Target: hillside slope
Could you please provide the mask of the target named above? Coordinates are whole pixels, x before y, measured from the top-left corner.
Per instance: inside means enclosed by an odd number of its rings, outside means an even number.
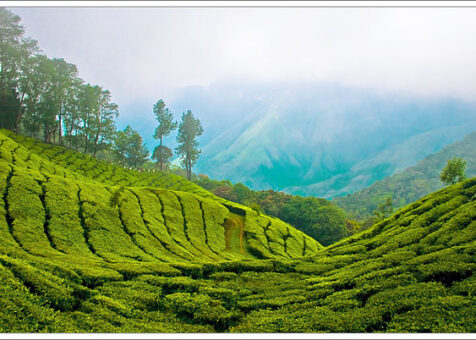
[[[462,140],[449,145],[438,152],[426,157],[415,165],[386,178],[376,182],[369,187],[347,196],[334,198],[333,201],[347,212],[354,218],[362,220],[372,215],[372,212],[376,209],[378,205],[385,201],[387,196],[392,196],[394,207],[399,208],[441,188],[443,185],[439,178],[442,170],[446,164],[447,160],[457,157],[463,158],[467,163],[466,173],[468,177],[476,176],[476,131],[465,136]]]
[[[141,173],[96,160],[88,156],[61,147],[48,145],[4,131],[0,134],[0,165],[4,189],[3,202],[8,228],[4,228],[5,237],[25,251],[36,256],[54,256],[75,255],[74,259],[97,261],[184,262],[208,262],[254,258],[294,257],[315,251],[321,246],[316,241],[279,220],[265,216],[259,216],[249,208],[218,198],[183,178],[158,172]]]
[[[122,190],[102,184],[55,165],[33,153],[0,133],[0,179],[2,196],[0,207],[0,331],[7,332],[370,332],[476,332],[476,263],[476,177],[423,198],[370,229],[322,249],[289,226],[286,235],[281,222],[246,211],[243,217],[237,205],[227,207],[216,201],[185,192],[143,187],[128,187]],[[244,223],[243,234],[236,226]],[[296,235],[304,237],[300,246]],[[238,237],[230,238],[230,234],[237,231]],[[246,242],[240,244],[241,235]]]

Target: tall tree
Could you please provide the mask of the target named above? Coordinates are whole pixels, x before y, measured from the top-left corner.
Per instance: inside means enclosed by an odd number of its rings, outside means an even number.
[[[54,61],[43,55],[39,63],[42,86],[42,91],[39,102],[37,106],[37,109],[41,118],[44,138],[45,143],[54,141],[57,131],[58,126],[56,121],[57,113],[59,110],[59,98],[57,93],[58,91],[56,84],[57,72]]]
[[[31,55],[38,51],[37,41],[24,37],[24,29],[20,22],[20,17],[12,13],[4,8],[0,8],[0,94],[3,103],[10,103],[6,106],[7,112],[2,112],[1,118],[2,120],[1,125],[6,127],[18,129],[23,106],[23,100],[26,96],[26,92],[20,88],[21,84],[20,79],[29,74],[28,66],[28,61]]]
[[[95,116],[92,117],[92,130],[93,134],[92,145],[92,152],[94,156],[100,150],[108,147],[111,143],[116,129],[114,121],[119,115],[117,104],[111,102],[111,93],[107,90],[100,90],[98,98],[98,109]]]
[[[179,155],[181,155],[181,164],[185,167],[187,179],[191,180],[192,167],[196,162],[201,152],[198,148],[199,144],[196,138],[203,134],[203,129],[199,120],[193,116],[191,111],[189,109],[187,113],[183,113],[179,126],[177,138],[176,139],[179,144],[176,150]]]
[[[149,155],[149,152],[143,144],[142,138],[138,132],[134,130],[128,125],[123,131],[118,131],[114,139],[113,149],[116,154],[118,161],[124,165],[137,168],[141,166],[146,160]]]
[[[25,115],[28,104],[31,106],[32,103],[38,101],[41,89],[40,79],[38,74],[39,68],[39,63],[41,59],[39,56],[32,56],[23,63],[23,68],[18,78],[17,83],[16,91],[19,105],[15,121],[15,130],[18,134],[19,132],[24,115]]]
[[[78,147],[81,147],[84,153],[90,152],[92,148],[91,145],[93,139],[95,127],[94,128],[95,120],[91,118],[99,116],[99,100],[98,100],[101,90],[98,85],[84,84],[81,89],[78,95],[78,104],[80,123],[76,128],[76,132]]]
[[[38,55],[31,58],[31,72],[25,80],[23,85],[27,91],[27,95],[24,101],[24,116],[22,119],[22,125],[32,137],[37,137],[43,130],[43,137],[45,141],[50,141],[53,132],[56,128],[56,121],[55,123],[56,111],[55,90],[54,85],[55,69],[52,61],[43,55]]]
[[[71,93],[71,89],[74,85],[74,82],[77,76],[77,68],[75,65],[68,63],[63,59],[53,59],[52,61],[55,68],[55,75],[54,79],[55,93],[57,104],[57,127],[59,140],[59,144],[63,146],[63,138],[62,140],[63,133],[62,129],[63,125],[63,119],[65,114],[67,114],[66,109],[68,105],[66,96]]]
[[[78,145],[79,131],[81,126],[80,111],[80,95],[82,88],[84,84],[83,80],[79,78],[75,78],[72,84],[68,89],[65,97],[64,110],[65,113],[63,121],[64,125],[64,136],[67,141],[69,147],[77,149]]]
[[[172,156],[172,151],[167,147],[163,145],[163,138],[167,136],[174,130],[177,128],[177,122],[173,122],[173,115],[170,111],[166,106],[163,100],[159,99],[153,108],[154,113],[159,124],[155,131],[154,138],[159,139],[160,143],[155,149],[153,153],[153,157],[159,165],[161,171],[163,171],[164,164],[167,164]]]

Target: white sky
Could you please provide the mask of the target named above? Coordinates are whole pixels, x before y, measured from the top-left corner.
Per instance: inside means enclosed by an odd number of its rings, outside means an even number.
[[[328,81],[349,85],[411,93],[417,95],[450,95],[465,99],[476,100],[476,8],[199,8],[9,8],[21,17],[28,35],[38,40],[40,47],[50,57],[62,57],[78,66],[82,79],[104,86],[112,92],[114,100],[121,105],[143,99],[168,97],[175,89],[189,85],[206,84],[229,77],[250,78],[257,81],[289,80]]]

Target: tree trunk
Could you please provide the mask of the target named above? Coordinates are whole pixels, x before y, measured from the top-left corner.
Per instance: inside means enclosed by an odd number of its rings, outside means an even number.
[[[160,166],[160,170],[162,173],[163,169],[163,159],[161,156],[159,159]],[[162,147],[162,135],[160,138],[160,147]],[[160,149],[161,151],[163,150],[161,149]]]
[[[99,134],[100,133],[97,133],[95,139],[94,147],[93,156],[96,157],[96,154],[98,150]]]
[[[74,149],[77,150],[78,148],[77,143],[78,143],[77,139],[78,133],[78,129],[76,126],[75,130],[75,134],[74,145]]]
[[[22,117],[23,112],[22,111],[22,107],[25,94],[26,93],[23,93],[20,100],[18,111],[15,124],[15,131],[18,135],[19,131],[20,122]]]
[[[60,111],[59,118],[58,126],[59,132],[59,145],[63,145],[62,130],[62,115]]]
[[[59,140],[59,145],[63,145],[62,134],[62,106],[63,98],[61,98],[62,96],[60,98],[59,108],[58,117],[59,118],[58,122]]]
[[[190,180],[191,178],[191,161],[190,156],[187,156],[186,163],[187,175],[187,179]]]
[[[72,148],[72,132],[73,128],[71,125],[71,127],[68,131],[68,128],[65,132],[65,137],[68,137],[68,140],[69,148]]]
[[[88,133],[89,127],[83,119],[84,129],[84,153],[88,152],[87,151],[88,141]]]

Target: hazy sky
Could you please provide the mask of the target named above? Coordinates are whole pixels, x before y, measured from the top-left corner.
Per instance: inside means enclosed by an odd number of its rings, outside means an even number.
[[[190,85],[208,84],[221,79],[237,77],[263,81],[285,80],[330,81],[348,85],[396,91],[419,95],[450,95],[465,99],[476,100],[476,9],[419,8],[195,8],[9,8],[15,13],[20,15],[28,35],[38,40],[41,48],[49,57],[62,57],[78,66],[81,78],[109,89],[119,106],[138,101],[170,97],[175,89]]]

